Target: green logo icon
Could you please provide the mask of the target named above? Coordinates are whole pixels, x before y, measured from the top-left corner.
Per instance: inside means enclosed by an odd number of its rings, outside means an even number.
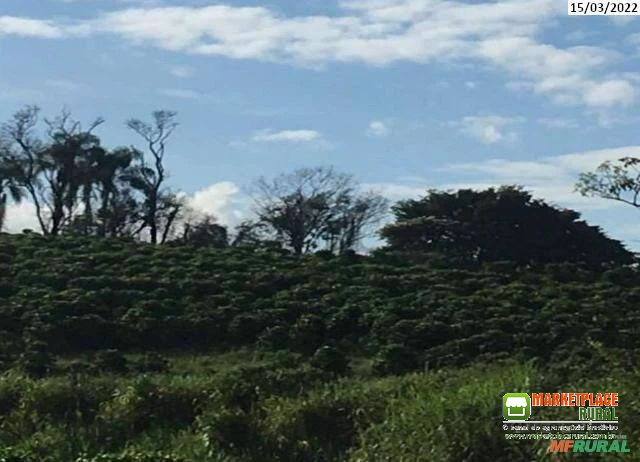
[[[506,393],[503,398],[503,416],[505,420],[522,421],[529,419],[531,412],[531,403],[530,396],[525,393]]]

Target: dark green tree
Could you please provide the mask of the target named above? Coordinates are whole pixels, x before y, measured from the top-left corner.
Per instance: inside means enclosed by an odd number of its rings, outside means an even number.
[[[200,219],[184,222],[183,234],[181,240],[182,243],[199,247],[212,247],[223,248],[228,246],[228,235],[226,227],[216,223],[215,217],[210,215],[206,215]]]
[[[626,250],[620,242],[608,238],[598,227],[589,225],[580,219],[580,214],[573,210],[556,208],[541,200],[533,199],[531,194],[518,187],[507,186],[496,189],[492,188],[483,191],[461,190],[455,192],[431,191],[422,199],[401,201],[392,208],[396,221],[384,227],[379,233],[387,240],[389,249],[396,250],[430,252],[465,261],[485,262],[490,261],[511,261],[522,263],[578,262],[591,264],[632,262],[632,254]]]

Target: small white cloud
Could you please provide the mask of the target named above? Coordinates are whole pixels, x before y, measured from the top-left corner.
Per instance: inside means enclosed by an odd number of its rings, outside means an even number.
[[[43,38],[61,38],[64,34],[63,30],[55,24],[49,21],[34,19],[9,16],[0,16],[0,38],[4,35],[14,35],[26,37]]]
[[[390,128],[385,122],[378,120],[373,120],[369,125],[367,132],[369,136],[381,138],[388,136],[391,132]]]
[[[191,99],[196,100],[201,98],[201,94],[193,90],[185,89],[162,89],[158,92],[166,96],[183,99]]]
[[[178,78],[189,78],[193,76],[194,72],[192,68],[185,66],[175,66],[170,69],[171,76],[172,75]]]
[[[47,87],[66,92],[73,92],[78,91],[83,88],[82,84],[70,80],[62,79],[54,79],[52,80],[48,80],[44,82]]]
[[[322,137],[318,131],[312,130],[290,130],[274,131],[269,129],[259,131],[254,134],[252,140],[256,142],[280,142],[303,143],[320,141]]]
[[[508,128],[520,123],[525,119],[518,117],[506,117],[494,115],[488,115],[486,116],[466,116],[461,121],[452,123],[451,125],[458,127],[460,132],[466,135],[476,139],[486,144],[492,144],[517,140],[517,133]]]
[[[226,181],[215,183],[198,191],[188,197],[187,202],[190,207],[197,212],[213,215],[221,225],[236,226],[247,214],[249,200],[240,193],[240,188],[233,182]]]
[[[537,122],[549,128],[564,129],[569,129],[576,128],[579,126],[576,120],[566,118],[556,117],[543,117],[537,119]]]
[[[472,89],[476,88],[477,85],[476,82],[472,81],[466,81],[465,83],[465,87]]]
[[[584,99],[586,104],[591,107],[604,108],[602,107],[625,106],[630,105],[635,99],[635,89],[629,81],[625,80],[610,80],[592,85],[585,94]]]

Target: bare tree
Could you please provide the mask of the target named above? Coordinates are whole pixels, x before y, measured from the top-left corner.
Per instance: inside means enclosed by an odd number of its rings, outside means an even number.
[[[373,234],[373,227],[378,224],[387,212],[389,204],[386,199],[372,191],[368,191],[359,195],[347,196],[342,204],[337,204],[337,209],[331,219],[327,221],[323,234],[328,250],[337,253],[342,253],[357,246],[364,238]]]
[[[166,238],[178,212],[176,208],[177,201],[168,200],[169,196],[163,193],[162,188],[166,178],[166,173],[164,163],[166,144],[178,124],[175,119],[177,113],[165,110],[152,112],[153,122],[147,123],[137,119],[132,119],[127,122],[127,126],[140,136],[145,141],[147,149],[153,158],[152,165],[148,165],[143,159],[135,174],[135,179],[132,175],[132,186],[142,192],[145,197],[144,207],[145,211],[143,226],[148,228],[151,242],[155,244]],[[159,214],[163,211],[163,206],[166,212],[167,207],[172,210],[166,218],[171,218],[168,222],[169,229],[160,232]]]
[[[288,174],[283,174],[272,180],[261,178],[255,182],[254,205],[259,222],[269,227],[275,238],[290,248],[298,255],[323,246],[329,250],[339,252],[352,248],[360,241],[367,226],[380,218],[386,212],[387,202],[379,196],[372,193],[361,194],[352,176],[336,172],[333,168],[317,167],[300,169]]]

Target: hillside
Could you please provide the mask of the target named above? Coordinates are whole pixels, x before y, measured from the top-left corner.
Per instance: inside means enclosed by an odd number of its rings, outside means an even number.
[[[118,240],[70,237],[47,239],[34,234],[4,235],[0,235],[0,356],[5,373],[0,378],[0,449],[0,461],[74,460],[86,453],[86,460],[114,461],[201,460],[377,461],[382,460],[530,460],[542,456],[547,446],[506,442],[499,428],[499,400],[506,391],[528,391],[535,384],[539,389],[616,387],[626,399],[622,424],[629,437],[637,438],[637,402],[629,399],[639,383],[635,365],[640,338],[640,274],[630,266],[596,270],[568,264],[520,267],[504,262],[464,268],[433,258],[378,252],[371,256],[320,254],[297,257],[280,250],[241,248],[222,249],[151,245]],[[457,436],[447,446],[439,436],[443,430]],[[443,405],[445,397],[459,396],[462,400]],[[464,416],[473,403],[473,417]],[[451,426],[436,430],[447,419]]]

